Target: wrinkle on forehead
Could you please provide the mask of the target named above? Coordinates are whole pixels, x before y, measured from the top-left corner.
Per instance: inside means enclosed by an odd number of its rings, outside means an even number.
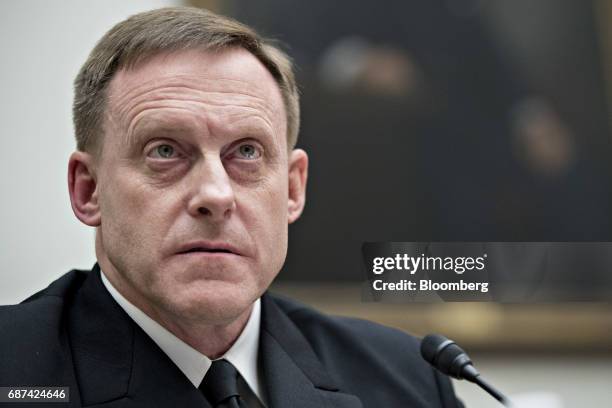
[[[198,75],[190,74],[170,74],[160,75],[145,81],[134,80],[128,77],[121,77],[121,71],[117,74],[117,78],[111,82],[111,92],[109,93],[108,100],[111,105],[118,106],[129,104],[130,100],[136,100],[148,94],[158,92],[162,96],[166,90],[184,90],[196,92],[198,91],[210,93],[232,93],[239,94],[266,102],[266,100],[273,101],[274,95],[263,87],[248,81],[233,78],[213,77],[203,74]],[[120,81],[124,86],[121,90],[114,89]]]
[[[259,97],[231,92],[202,92],[188,88],[184,88],[179,92],[172,88],[155,89],[133,100],[116,113],[120,122],[129,124],[127,130],[128,135],[132,134],[140,119],[157,110],[164,109],[181,110],[202,118],[206,115],[210,118],[226,118],[228,126],[238,120],[248,118],[263,122],[269,133],[274,134],[281,129],[275,129],[275,123],[282,119],[282,112],[271,106],[266,100]]]
[[[109,85],[107,112],[110,123],[115,126],[119,125],[129,136],[139,120],[148,113],[158,109],[169,108],[199,109],[203,112],[218,115],[243,117],[250,114],[254,118],[260,120],[275,134],[279,132],[284,135],[286,131],[286,120],[284,106],[280,90],[271,75],[255,57],[248,54],[252,61],[245,61],[243,56],[238,56],[238,62],[232,60],[233,56],[220,60],[218,54],[213,54],[211,62],[200,50],[198,55],[192,56],[188,52],[166,55],[151,59],[141,66],[131,69],[119,70]],[[175,59],[169,60],[172,55]]]
[[[195,133],[213,138],[220,137],[227,132],[231,134],[250,134],[265,135],[273,142],[277,133],[269,119],[256,110],[241,109],[234,112],[227,112],[227,108],[220,112],[209,112],[203,116],[200,110],[192,108],[180,108],[169,106],[155,105],[146,107],[134,117],[127,132],[127,141],[128,145],[136,144],[139,135],[150,130],[174,133],[178,132]],[[221,134],[217,134],[220,129]]]

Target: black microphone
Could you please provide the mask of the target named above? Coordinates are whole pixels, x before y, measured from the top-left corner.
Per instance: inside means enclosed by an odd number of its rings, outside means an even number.
[[[455,342],[441,335],[435,334],[429,334],[422,339],[421,346],[421,354],[424,359],[436,368],[443,373],[459,380],[464,379],[477,384],[505,406],[511,406],[510,400],[488,383],[483,380],[480,374],[473,365],[471,360],[464,350],[459,347]]]

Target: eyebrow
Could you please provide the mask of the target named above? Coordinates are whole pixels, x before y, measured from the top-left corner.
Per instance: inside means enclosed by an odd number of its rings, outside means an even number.
[[[162,135],[166,134],[179,135],[197,135],[200,131],[197,127],[180,120],[166,120],[154,117],[152,118],[143,118],[137,122],[128,135],[128,146],[136,146],[144,140],[149,135]],[[266,126],[251,118],[238,120],[231,125],[236,126],[228,133],[234,135],[242,135],[245,137],[260,137],[266,140],[271,144],[275,144],[274,131]],[[217,138],[221,136],[213,133],[211,138]]]
[[[148,135],[154,135],[173,134],[171,135],[193,133],[194,129],[191,128],[183,123],[174,124],[165,122],[158,119],[143,119],[136,124],[127,135],[127,142],[128,146],[133,147],[137,146],[144,141]]]

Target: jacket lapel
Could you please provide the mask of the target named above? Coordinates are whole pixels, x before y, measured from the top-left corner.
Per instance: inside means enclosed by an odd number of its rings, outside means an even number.
[[[99,268],[96,264],[76,296],[69,318],[69,331],[76,377],[82,406],[103,408],[126,407],[204,407],[208,405],[202,395],[157,345],[129,317],[110,295],[101,281]],[[71,395],[71,399],[79,396]]]
[[[96,264],[76,295],[68,317],[70,342],[78,390],[70,394],[73,404],[79,399],[82,406],[94,408],[165,407],[210,407],[202,395],[166,355],[129,317],[110,295],[101,281],[99,268]],[[268,393],[268,408],[332,408],[358,408],[363,406],[356,396],[342,392],[329,375],[300,331],[269,295],[263,295],[262,300],[262,322],[260,342],[260,360]]]
[[[355,408],[362,407],[360,400],[355,396],[341,391],[329,375],[300,331],[269,295],[263,295],[262,300],[262,322],[260,342],[260,359],[268,392],[268,402],[269,408],[318,408],[323,407],[346,408]]]

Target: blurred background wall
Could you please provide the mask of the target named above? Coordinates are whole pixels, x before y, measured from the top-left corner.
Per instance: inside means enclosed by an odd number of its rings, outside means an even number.
[[[226,10],[286,43],[298,63],[303,93],[304,118],[300,143],[312,156],[308,205],[302,221],[293,228],[291,251],[283,277],[289,279],[352,280],[359,266],[356,254],[363,241],[604,241],[612,239],[610,204],[612,189],[610,165],[612,154],[599,17],[594,2],[567,0],[528,1],[480,0],[384,1],[380,2],[269,0],[254,2],[228,2]],[[302,253],[318,254],[304,260]]]
[[[0,164],[2,195],[0,217],[0,304],[16,303],[71,268],[89,269],[94,262],[93,232],[73,218],[66,186],[67,159],[74,146],[71,121],[72,79],[96,41],[112,25],[132,13],[165,5],[184,4],[207,7],[249,22],[266,35],[278,38],[296,61],[303,98],[303,125],[299,143],[311,156],[308,204],[302,220],[291,227],[289,256],[277,288],[333,313],[366,317],[418,334],[438,330],[462,342],[495,384],[511,393],[531,393],[533,407],[609,406],[612,375],[612,327],[610,299],[594,304],[532,305],[456,304],[434,305],[375,305],[362,303],[358,284],[362,277],[360,247],[363,241],[612,241],[612,191],[610,115],[612,82],[612,7],[608,1],[540,0],[321,1],[277,0],[239,1],[129,1],[109,0],[52,2],[28,0],[0,2],[0,41],[1,137],[6,149]],[[459,384],[459,391],[470,408],[496,406],[469,384]],[[577,267],[573,279],[592,283],[576,290],[587,290],[594,283],[608,284],[608,278]]]

